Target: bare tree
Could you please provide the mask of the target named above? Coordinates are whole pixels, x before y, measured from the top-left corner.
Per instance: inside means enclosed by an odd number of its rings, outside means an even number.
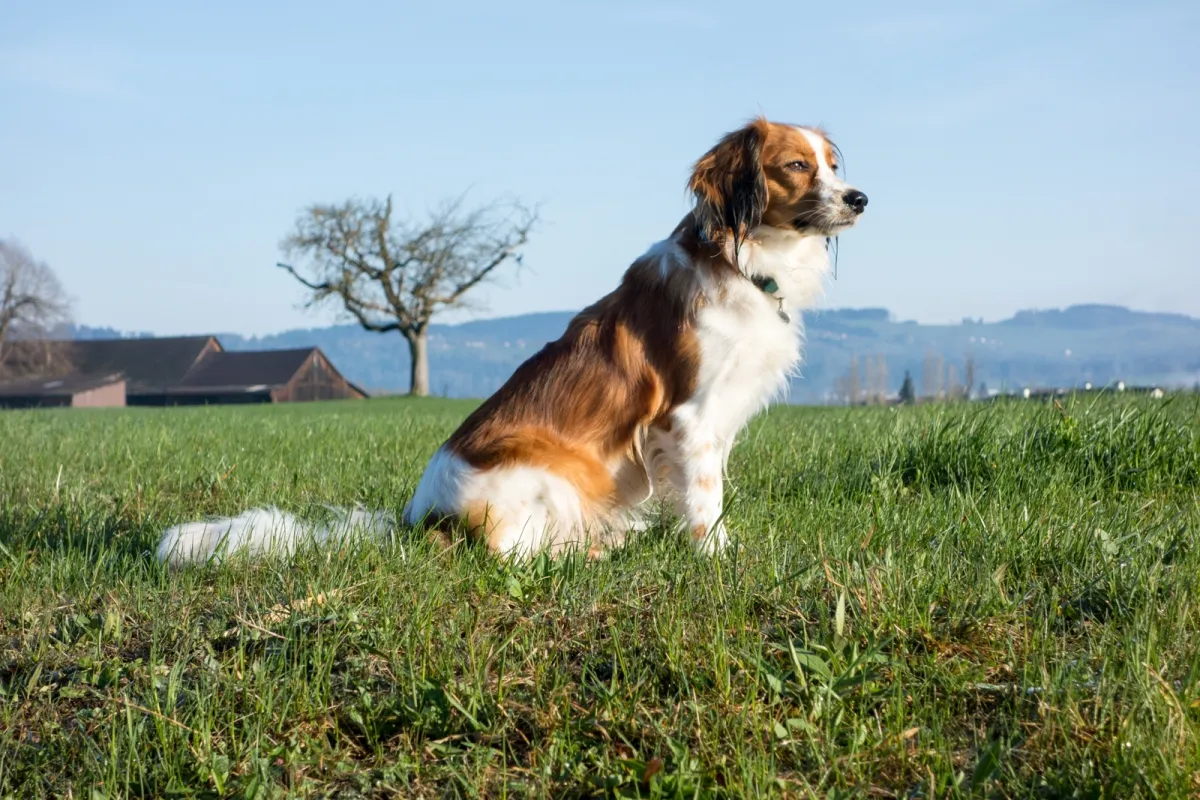
[[[925,357],[922,368],[921,383],[921,397],[930,399],[934,399],[936,395],[939,379],[935,374],[937,367],[935,355],[930,351]]]
[[[947,368],[946,394],[946,398],[955,401],[961,399],[963,395],[962,391],[962,387],[959,383],[956,366],[951,362]]]
[[[848,401],[848,405],[854,406],[859,404],[861,393],[861,381],[859,364],[857,356],[852,356],[847,374],[846,391]]]
[[[311,292],[307,307],[335,303],[366,330],[377,332],[398,331],[407,341],[411,357],[410,395],[429,395],[427,332],[433,316],[444,310],[472,307],[465,295],[478,285],[495,278],[499,269],[510,262],[521,265],[521,250],[537,220],[536,211],[519,203],[494,202],[469,211],[463,208],[462,198],[442,204],[424,223],[394,219],[392,199],[383,200],[350,200],[337,205],[312,205],[299,215],[294,232],[281,243],[286,255],[305,259],[305,265],[278,264]]]
[[[872,356],[868,355],[865,363],[863,383],[864,397],[864,403],[871,405],[881,405],[886,404],[887,390],[887,366],[886,357],[880,353]]]
[[[884,354],[880,353],[876,355],[875,364],[875,379],[872,391],[875,397],[874,403],[881,405],[887,405],[888,381],[888,373],[887,360]]]
[[[875,360],[873,355],[868,354],[863,368],[863,400],[865,405],[873,405],[875,402],[874,393],[876,380],[875,373]]]
[[[973,353],[967,352],[965,360],[964,397],[969,400],[973,395],[976,378],[976,367]]]
[[[832,394],[834,403],[841,403],[848,400],[848,394],[847,379],[845,375],[839,375],[834,378]]]
[[[939,401],[946,399],[946,373],[947,369],[945,359],[942,354],[930,351],[925,357],[922,372],[921,382],[922,386],[921,391],[924,398]]]
[[[26,248],[12,240],[0,240],[0,373],[36,371],[49,364],[52,354],[44,341],[54,327],[69,320],[69,301],[56,275],[46,263],[36,260]],[[12,345],[18,340],[30,343],[19,350]],[[43,346],[32,345],[41,342]]]

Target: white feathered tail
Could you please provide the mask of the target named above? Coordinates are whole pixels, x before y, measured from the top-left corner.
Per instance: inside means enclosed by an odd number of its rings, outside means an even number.
[[[165,531],[157,551],[157,560],[176,566],[194,562],[205,562],[241,552],[251,555],[267,553],[293,554],[300,545],[306,543],[318,544],[360,536],[381,538],[395,530],[394,518],[384,512],[372,512],[359,509],[348,510],[330,509],[335,518],[327,525],[302,520],[275,507],[248,510],[237,517],[220,518],[177,525]]]

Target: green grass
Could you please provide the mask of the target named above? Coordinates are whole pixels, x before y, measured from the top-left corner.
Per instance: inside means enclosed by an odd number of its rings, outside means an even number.
[[[1171,400],[1078,401],[1062,409],[1032,403],[892,409],[776,409],[753,423],[731,460],[728,519],[738,546],[717,559],[700,558],[661,524],[598,564],[571,557],[511,566],[473,549],[441,553],[404,531],[392,542],[168,573],[149,556],[166,525],[270,502],[307,514],[327,503],[401,510],[429,454],[471,407],[468,403],[394,400],[284,407],[0,413],[0,796],[402,796],[1181,797],[1200,792],[1200,547],[1200,418],[1194,396]]]

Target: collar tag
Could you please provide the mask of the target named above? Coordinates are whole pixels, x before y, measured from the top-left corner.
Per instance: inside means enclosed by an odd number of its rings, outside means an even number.
[[[784,323],[791,323],[791,316],[783,309],[783,297],[778,298],[779,306],[777,310],[778,315]]]
[[[753,283],[762,291],[777,300],[778,304],[777,314],[784,323],[791,323],[791,317],[783,308],[784,298],[775,294],[780,290],[778,284],[773,278],[755,277],[752,278]]]

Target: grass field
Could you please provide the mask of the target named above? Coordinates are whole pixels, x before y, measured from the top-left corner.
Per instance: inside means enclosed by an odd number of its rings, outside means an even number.
[[[885,409],[776,409],[753,423],[731,460],[728,520],[738,546],[717,559],[699,558],[661,524],[598,564],[570,557],[504,565],[471,548],[441,554],[403,531],[391,542],[169,573],[149,557],[161,529],[175,522],[271,502],[301,513],[355,503],[399,512],[429,454],[471,406],[455,402],[391,400],[281,407],[0,413],[0,796],[424,796],[1182,797],[1200,794],[1200,414],[1195,396],[1160,401],[1137,399]]]

